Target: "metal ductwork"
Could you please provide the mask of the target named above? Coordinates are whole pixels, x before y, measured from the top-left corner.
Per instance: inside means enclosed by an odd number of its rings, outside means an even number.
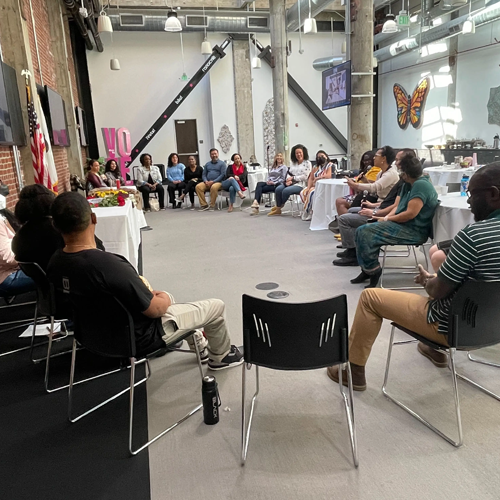
[[[79,13],[79,9],[81,5],[74,0],[63,0],[65,5],[68,12],[72,17],[79,31],[85,42],[86,47],[89,51],[93,49],[93,45],[91,40],[89,36],[88,30],[82,17]]]
[[[317,59],[313,61],[313,68],[318,71],[323,71],[337,65],[341,63],[345,60],[345,57],[339,56],[331,56]]]
[[[286,11],[286,17],[287,31],[292,32],[299,29],[299,8],[300,10],[300,27],[304,24],[305,19],[309,17],[309,1],[310,1],[312,17],[316,16],[323,11],[332,3],[332,0],[299,0],[295,4]]]
[[[99,0],[87,0],[88,13],[88,17],[85,19],[90,30],[93,36],[96,48],[99,52],[103,52],[104,48],[97,27],[94,16],[99,14],[98,10],[96,14],[96,6],[100,9]]]
[[[374,56],[381,62],[412,50],[456,35],[461,33],[463,24],[469,16],[469,14],[460,17],[422,33],[421,38],[420,35],[396,42],[381,49],[374,52]],[[477,13],[472,15],[477,28],[478,27],[500,19],[500,3],[495,6],[487,8]]]

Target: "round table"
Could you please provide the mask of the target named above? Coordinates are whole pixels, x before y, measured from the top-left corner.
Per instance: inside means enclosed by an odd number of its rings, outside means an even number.
[[[437,243],[441,241],[450,240],[454,238],[459,231],[469,224],[474,223],[474,218],[468,205],[466,196],[460,196],[460,193],[452,193],[438,197],[441,202],[436,211],[433,222],[434,232],[434,241]]]
[[[449,183],[460,183],[463,175],[467,175],[469,178],[474,174],[478,167],[462,168],[457,169],[449,166],[441,166],[437,167],[428,167],[424,169],[424,173],[429,174],[431,181],[434,186],[445,186]]]
[[[320,230],[327,229],[330,222],[334,219],[337,214],[335,202],[337,198],[345,196],[350,193],[350,189],[345,179],[321,179],[316,182],[313,204],[313,214],[310,226],[310,230]]]

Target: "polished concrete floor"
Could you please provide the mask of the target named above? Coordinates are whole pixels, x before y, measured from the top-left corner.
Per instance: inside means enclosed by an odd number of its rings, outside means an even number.
[[[205,426],[200,412],[149,448],[152,500],[181,499],[355,499],[497,499],[500,495],[499,453],[500,441],[500,403],[463,383],[459,384],[465,441],[463,448],[456,449],[386,399],[381,392],[390,326],[385,322],[366,368],[368,387],[364,393],[355,393],[354,405],[360,461],[359,470],[353,467],[344,412],[338,386],[327,378],[325,370],[294,372],[261,371],[261,392],[257,406],[246,467],[240,467],[241,411],[241,367],[216,373],[222,401],[220,423],[214,426]],[[155,230],[143,233],[145,266],[144,273],[155,289],[168,290],[180,301],[216,297],[225,300],[233,344],[241,344],[241,296],[245,293],[265,298],[265,293],[254,288],[260,282],[273,281],[290,294],[290,302],[310,301],[347,293],[351,322],[361,290],[362,285],[351,285],[348,280],[357,274],[358,267],[338,268],[330,264],[338,249],[330,231],[310,232],[306,222],[290,217],[250,217],[247,212],[198,212],[170,209],[165,212],[147,214],[147,220]],[[435,367],[418,353],[414,344],[395,347],[391,372],[393,390],[447,432],[456,433],[449,371]],[[153,377],[148,387],[150,433],[160,430],[198,404],[201,397],[199,377],[193,355],[172,353],[155,361]],[[470,363],[461,355],[457,367],[500,392],[499,372],[495,369]],[[484,355],[500,360],[500,353],[493,351]]]

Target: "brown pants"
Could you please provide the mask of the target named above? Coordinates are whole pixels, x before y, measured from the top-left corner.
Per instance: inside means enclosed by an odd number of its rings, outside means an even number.
[[[416,294],[382,289],[367,289],[362,292],[356,311],[349,338],[349,361],[357,365],[365,366],[374,343],[379,333],[384,318],[397,323],[433,341],[447,345],[447,336],[438,333],[438,323],[427,323],[428,304],[431,299]]]
[[[221,182],[216,182],[209,188],[204,182],[200,182],[200,183],[196,185],[196,192],[199,198],[200,204],[202,207],[206,207],[207,203],[205,197],[205,192],[209,190],[210,192],[210,206],[214,208],[216,203],[218,192],[221,188]]]

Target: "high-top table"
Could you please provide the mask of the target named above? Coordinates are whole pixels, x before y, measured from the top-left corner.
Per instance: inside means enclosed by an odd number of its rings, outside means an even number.
[[[434,186],[445,186],[449,183],[460,183],[463,176],[464,175],[471,177],[479,167],[459,168],[458,169],[447,165],[448,166],[428,167],[424,169],[424,173],[428,174]]]
[[[97,218],[96,230],[95,231],[97,237],[101,239],[107,252],[114,253],[124,256],[141,274],[142,268],[141,228],[147,226],[143,212],[134,207],[131,200],[127,200],[125,205],[121,207],[114,207],[92,208]]]
[[[313,214],[310,226],[310,230],[322,230],[327,229],[330,222],[334,219],[337,214],[335,199],[348,195],[350,191],[345,179],[321,179],[316,182],[313,203]]]
[[[466,196],[460,196],[460,193],[452,193],[439,196],[441,202],[436,211],[433,222],[434,232],[434,241],[437,243],[441,241],[450,240],[454,238],[459,231],[469,224],[474,223],[474,218],[468,205]]]

